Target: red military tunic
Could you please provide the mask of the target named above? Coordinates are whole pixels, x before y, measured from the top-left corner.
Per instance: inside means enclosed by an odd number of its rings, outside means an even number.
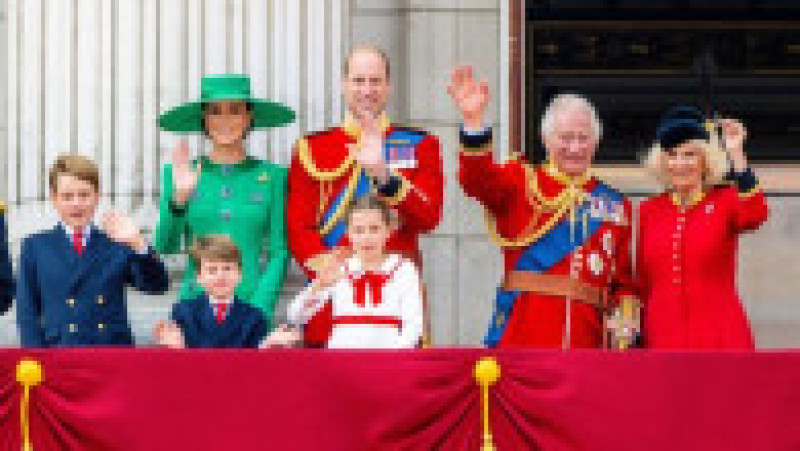
[[[756,229],[766,220],[768,212],[764,196],[759,190],[740,194],[734,187],[713,187],[709,192],[685,207],[679,206],[670,194],[662,194],[641,203],[638,233],[637,275],[640,282],[640,292],[645,311],[645,343],[650,348],[754,348],[753,339],[736,287],[736,260],[740,233]]]
[[[330,251],[322,240],[326,228],[322,218],[338,194],[345,188],[351,193],[362,169],[349,150],[348,145],[357,143],[360,133],[358,125],[349,115],[344,124],[300,139],[296,145],[288,176],[287,228],[289,249],[310,279],[318,263],[314,259]],[[389,251],[404,255],[419,264],[421,260],[417,236],[435,229],[441,219],[443,196],[443,174],[439,142],[436,137],[415,129],[407,129],[425,136],[416,144],[414,154],[415,164],[390,169],[401,181],[398,191],[385,200],[397,211],[400,221],[399,228],[393,232],[386,246]],[[306,340],[312,344],[323,345],[330,332],[329,311],[323,311],[306,326]],[[400,128],[382,117],[381,124],[387,137]],[[340,208],[335,217],[341,217],[347,208]],[[347,246],[346,235],[339,246]],[[344,203],[343,207],[349,205],[350,195]]]
[[[537,241],[559,224],[573,219],[570,211],[580,201],[570,200],[569,187],[573,183],[579,196],[585,196],[599,181],[590,177],[579,180],[571,180],[552,166],[533,167],[520,159],[513,158],[505,164],[498,164],[493,161],[490,145],[471,147],[462,137],[462,149],[458,177],[465,193],[482,203],[487,216],[490,235],[503,250],[505,275],[509,274],[527,246]],[[570,347],[597,348],[603,343],[602,317],[595,307],[579,301],[568,301],[563,297],[523,291],[515,302],[498,346],[505,347],[518,346],[552,348]],[[608,303],[612,306],[624,296],[632,296],[634,292],[631,274],[631,203],[624,198],[617,221],[604,221],[593,235],[573,253],[547,270],[545,274],[571,277],[592,286],[609,290]],[[578,235],[583,226],[583,218],[575,217],[573,225]]]

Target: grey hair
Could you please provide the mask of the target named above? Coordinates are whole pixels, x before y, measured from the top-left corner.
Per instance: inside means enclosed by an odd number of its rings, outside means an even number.
[[[719,140],[713,133],[709,142],[701,139],[689,141],[699,144],[703,151],[703,156],[705,163],[703,182],[706,186],[713,186],[723,183],[730,167],[727,155],[723,149]],[[649,149],[646,155],[643,163],[646,169],[663,185],[668,189],[672,188],[666,166],[666,152],[659,143],[654,143]]]
[[[555,131],[555,126],[556,116],[562,112],[569,109],[583,109],[590,113],[592,130],[598,143],[602,136],[602,124],[596,109],[594,105],[585,97],[579,94],[573,93],[562,93],[554,97],[547,106],[541,119],[540,128],[542,136],[552,136]]]

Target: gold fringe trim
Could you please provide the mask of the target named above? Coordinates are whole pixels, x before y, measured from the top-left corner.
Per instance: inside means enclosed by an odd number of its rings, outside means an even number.
[[[361,173],[361,168],[359,164],[355,162],[351,177],[345,190],[346,190],[343,197],[336,210],[322,227],[320,231],[321,235],[327,235],[339,221],[345,213],[351,202]]]
[[[674,205],[678,207],[692,207],[698,204],[705,198],[706,194],[705,190],[701,189],[690,196],[686,205],[683,205],[679,196],[676,192],[672,192],[670,197]]]
[[[361,129],[359,123],[352,113],[348,111],[345,116],[342,128],[347,134],[356,139],[360,140]],[[387,113],[383,112],[378,119],[378,128],[385,133],[391,125],[391,120]]]
[[[560,171],[556,165],[552,161],[548,160],[544,165],[544,168],[547,173],[558,181],[565,185],[580,186],[584,185],[592,177],[591,168],[587,169],[582,175],[576,176],[570,176]]]
[[[750,198],[756,195],[757,193],[761,192],[761,188],[757,183],[755,186],[748,191],[744,192],[738,192],[738,196],[741,198]]]
[[[493,148],[492,143],[488,143],[481,146],[474,147],[470,147],[462,145],[460,147],[460,151],[466,154],[471,155],[483,155],[491,153]]]
[[[337,168],[330,170],[320,170],[313,161],[309,144],[307,138],[300,138],[296,145],[296,149],[300,162],[306,170],[314,179],[322,181],[331,181],[343,176],[352,165],[354,160],[352,155],[348,154],[343,163]]]
[[[390,206],[394,206],[398,204],[404,200],[410,190],[412,183],[401,174],[398,172],[396,172],[392,175],[399,177],[401,181],[400,187],[396,195],[392,197],[384,197],[384,199]]]

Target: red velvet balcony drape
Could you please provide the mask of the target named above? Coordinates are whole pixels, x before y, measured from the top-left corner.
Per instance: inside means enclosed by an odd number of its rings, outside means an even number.
[[[44,382],[31,391],[31,433],[34,450],[226,450],[230,449],[347,450],[437,449],[452,450],[478,450],[482,441],[480,392],[472,376],[473,365],[481,356],[495,355],[503,372],[490,397],[491,424],[498,450],[690,450],[800,450],[800,353],[628,353],[513,351],[451,349],[398,352],[341,352],[318,350],[245,351],[85,350],[48,351],[0,350],[0,450],[20,450],[20,388],[15,379],[15,367],[23,357],[38,360],[44,367]]]

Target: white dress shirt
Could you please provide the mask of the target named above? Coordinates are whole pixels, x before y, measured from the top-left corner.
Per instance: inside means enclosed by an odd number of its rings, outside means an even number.
[[[224,307],[223,320],[227,317],[230,312],[231,307],[234,301],[234,297],[233,296],[226,298],[212,298],[209,294],[208,298],[212,308],[214,315],[215,319],[217,318],[219,309]]]
[[[91,234],[92,226],[91,224],[88,224],[83,227],[82,242],[82,248],[85,250],[87,246],[90,234]],[[60,222],[61,226],[65,229],[67,236],[70,242],[74,247],[75,228],[68,225],[66,223]]]

